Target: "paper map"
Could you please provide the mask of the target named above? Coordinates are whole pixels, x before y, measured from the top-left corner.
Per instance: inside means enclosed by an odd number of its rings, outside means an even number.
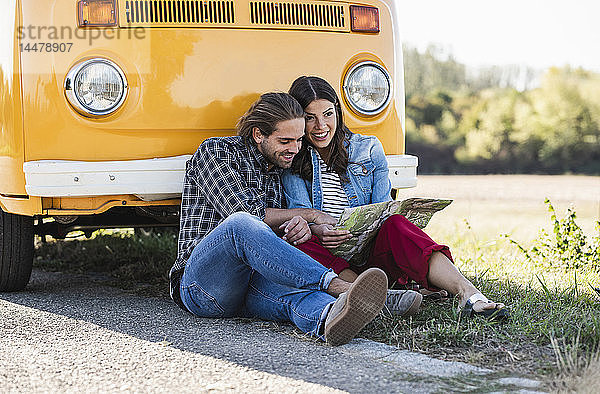
[[[372,248],[378,231],[385,220],[394,214],[401,214],[421,229],[425,227],[435,212],[442,210],[450,204],[453,200],[422,198],[411,198],[401,201],[391,201],[344,209],[334,229],[349,230],[354,236],[336,248],[332,250],[333,254],[348,261],[353,265],[359,266],[365,263]]]

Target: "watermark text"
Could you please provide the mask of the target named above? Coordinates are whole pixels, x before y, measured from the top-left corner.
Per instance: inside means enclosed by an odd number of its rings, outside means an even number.
[[[45,44],[49,41],[62,41],[85,40],[91,47],[95,41],[101,39],[107,40],[120,39],[131,39],[142,40],[146,38],[146,29],[142,27],[137,27],[129,29],[109,28],[80,28],[69,26],[41,26],[30,25],[26,26],[21,26],[17,27],[17,37],[21,42],[41,40]]]

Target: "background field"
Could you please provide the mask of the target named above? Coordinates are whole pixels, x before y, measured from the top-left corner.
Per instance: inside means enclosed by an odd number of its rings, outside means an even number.
[[[567,208],[574,207],[576,211],[578,224],[590,235],[595,232],[595,221],[600,220],[600,177],[594,176],[564,175],[434,175],[419,175],[417,187],[400,191],[400,198],[417,197],[444,197],[455,199],[450,206],[433,217],[426,231],[440,241],[454,238],[457,232],[466,227],[465,219],[469,224],[474,235],[481,239],[493,239],[505,233],[522,242],[528,242],[537,237],[540,229],[552,230],[549,215],[544,199],[549,198],[559,215],[563,216]]]

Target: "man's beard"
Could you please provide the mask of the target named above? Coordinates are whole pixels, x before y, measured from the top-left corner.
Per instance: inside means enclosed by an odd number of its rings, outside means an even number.
[[[277,152],[273,150],[270,145],[264,140],[260,145],[260,150],[263,156],[269,163],[277,167],[285,169],[291,167],[291,161],[288,162],[281,157],[281,152]]]

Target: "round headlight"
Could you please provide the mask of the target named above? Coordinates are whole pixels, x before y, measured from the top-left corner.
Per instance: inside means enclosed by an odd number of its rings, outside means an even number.
[[[88,60],[77,65],[71,69],[67,75],[65,82],[65,90],[67,98],[71,104],[81,113],[85,115],[97,115],[95,116],[107,115],[114,112],[121,106],[125,99],[128,87],[124,73],[116,64],[106,59],[97,58]]]
[[[379,64],[372,62],[364,62],[356,65],[348,72],[344,82],[344,92],[349,103],[356,112],[366,115],[375,115],[381,112],[387,105],[391,98],[391,83],[389,75],[385,69]]]

